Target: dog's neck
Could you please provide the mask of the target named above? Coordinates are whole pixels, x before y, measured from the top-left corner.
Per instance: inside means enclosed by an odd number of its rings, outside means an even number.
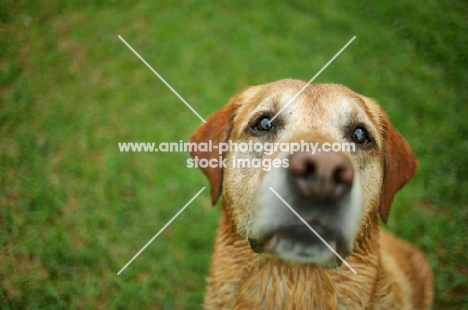
[[[370,277],[378,278],[376,271],[380,262],[378,216],[374,214],[367,216],[357,236],[352,254],[346,258],[347,263],[358,273],[354,274],[345,264],[336,269],[324,269],[314,264],[304,264],[290,263],[277,259],[267,257],[253,252],[246,240],[242,240],[236,233],[236,229],[224,206],[220,210],[219,226],[213,253],[208,290],[205,301],[225,302],[221,305],[237,306],[241,309],[279,308],[283,304],[295,304],[295,309],[327,308],[348,307],[365,307],[370,300],[364,300],[365,296],[371,296],[376,281],[369,281]],[[360,294],[354,293],[356,283],[364,283],[360,293],[366,291],[370,294]],[[215,308],[220,305],[205,305],[206,308]],[[362,282],[355,277],[368,279]]]

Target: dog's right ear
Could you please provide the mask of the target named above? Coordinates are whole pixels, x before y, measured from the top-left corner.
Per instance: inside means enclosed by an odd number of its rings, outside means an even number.
[[[218,146],[220,142],[225,142],[229,137],[232,128],[235,112],[238,105],[235,98],[220,110],[211,115],[207,120],[207,122],[198,127],[189,139],[189,143],[196,143],[197,145],[196,149],[192,147],[191,148],[190,154],[192,158],[198,157],[199,161],[201,159],[217,159],[224,154],[219,154],[219,148],[212,149],[205,152],[198,150],[198,146],[202,143],[208,144],[211,139],[213,146]],[[211,200],[213,207],[217,202],[222,192],[223,170],[219,161],[217,161],[217,166],[213,168],[209,165],[205,168],[201,168],[209,181],[211,189]]]
[[[404,185],[408,183],[413,176],[418,166],[418,162],[408,143],[395,128],[390,122],[388,116],[374,100],[364,96],[358,95],[370,109],[379,110],[379,120],[382,127],[381,129],[383,141],[383,161],[384,167],[379,206],[379,212],[381,220],[386,224],[388,219],[392,202],[395,195]]]
[[[413,176],[418,166],[418,162],[408,143],[389,122],[388,118],[384,112],[382,112],[381,117],[383,135],[384,141],[384,176],[381,190],[381,194],[379,210],[382,221],[386,224],[388,219],[389,213],[394,196],[398,190],[402,188]]]

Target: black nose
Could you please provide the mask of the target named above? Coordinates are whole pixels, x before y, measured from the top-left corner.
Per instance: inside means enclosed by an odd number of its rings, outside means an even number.
[[[289,167],[290,175],[294,184],[303,196],[322,201],[335,201],[349,192],[352,186],[354,176],[354,172],[351,161],[343,154],[334,152],[310,154],[301,152],[292,154],[289,161]]]

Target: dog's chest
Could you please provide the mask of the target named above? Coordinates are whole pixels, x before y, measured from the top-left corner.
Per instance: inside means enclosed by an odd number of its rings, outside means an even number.
[[[328,273],[313,266],[303,266],[297,267],[276,265],[269,262],[259,262],[257,266],[251,266],[239,286],[236,299],[234,303],[234,309],[354,309],[362,309],[366,303],[361,296],[353,292],[362,291],[362,288],[353,288],[334,281],[338,280]]]

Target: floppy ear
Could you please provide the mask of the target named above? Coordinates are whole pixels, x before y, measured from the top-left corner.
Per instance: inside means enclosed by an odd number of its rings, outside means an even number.
[[[384,174],[383,183],[381,189],[380,203],[379,210],[382,221],[386,224],[388,219],[389,213],[394,196],[399,189],[400,189],[411,179],[415,172],[418,165],[417,159],[413,153],[408,143],[389,122],[387,116],[383,112],[381,119],[383,127],[384,167]]]
[[[220,110],[211,115],[207,120],[207,122],[198,127],[189,139],[190,143],[196,143],[198,146],[201,143],[209,143],[210,139],[213,146],[218,146],[219,143],[227,141],[231,132],[234,115],[237,106],[234,99]],[[214,168],[209,165],[205,168],[201,168],[209,181],[211,189],[211,201],[213,206],[217,203],[222,191],[222,186],[223,170],[220,164]],[[208,159],[223,157],[223,153],[220,156],[218,148],[213,148],[205,152],[192,148],[190,154],[192,158],[198,157],[198,159]]]

